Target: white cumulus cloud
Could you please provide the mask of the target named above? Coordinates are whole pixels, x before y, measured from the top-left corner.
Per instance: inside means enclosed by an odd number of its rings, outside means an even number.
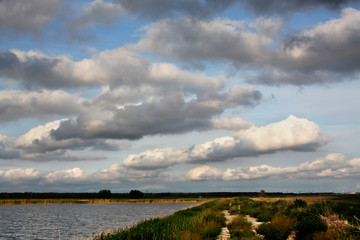
[[[355,158],[350,160],[346,160],[345,155],[338,153],[331,153],[322,158],[319,158],[311,161],[307,161],[297,166],[281,168],[283,167],[273,167],[266,165],[247,167],[241,167],[233,169],[228,169],[224,172],[223,177],[224,180],[241,180],[274,177],[280,177],[304,179],[324,177],[335,178],[341,178],[360,177],[360,171],[359,158]]]
[[[133,154],[126,158],[123,162],[125,166],[137,169],[149,169],[164,168],[172,166],[176,164],[185,162],[202,163],[217,161],[225,161],[232,158],[239,157],[251,156],[279,151],[291,150],[296,151],[315,151],[326,144],[328,139],[322,132],[319,126],[307,119],[290,116],[285,120],[267,125],[263,127],[257,127],[253,126],[248,129],[235,132],[233,137],[229,136],[221,137],[205,143],[192,146],[175,149],[170,148],[166,149],[157,149],[152,151],[148,151],[138,154]]]
[[[222,176],[222,172],[218,169],[207,165],[203,165],[190,170],[186,175],[186,179],[191,180],[210,180],[217,179]]]

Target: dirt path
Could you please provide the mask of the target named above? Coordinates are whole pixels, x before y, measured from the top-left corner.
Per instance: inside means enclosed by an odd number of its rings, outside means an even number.
[[[258,222],[257,219],[252,217],[248,215],[245,216],[245,217],[247,221],[251,223],[253,230],[255,231],[256,228],[264,222]]]
[[[230,232],[227,226],[228,225],[231,223],[234,218],[238,216],[239,215],[230,215],[229,211],[228,210],[224,210],[223,213],[225,217],[226,221],[226,226],[222,228],[220,235],[217,238],[217,240],[229,240],[230,238]],[[263,236],[256,233],[256,230],[258,226],[262,224],[262,222],[258,222],[257,219],[252,217],[248,215],[246,215],[245,218],[247,221],[251,223],[253,231],[255,232],[256,236],[260,237],[258,238],[263,238]]]
[[[258,222],[257,219],[252,217],[248,215],[245,216],[245,217],[247,221],[251,223],[252,227],[252,229],[255,234],[258,238],[263,239],[264,237],[264,236],[257,233],[256,230],[263,222]]]
[[[223,227],[220,234],[217,239],[218,240],[226,240],[230,239],[230,233],[229,229],[225,226],[226,227]],[[229,210],[224,210],[223,212],[226,219],[226,224],[227,225],[238,215],[229,215],[231,214],[227,211]]]

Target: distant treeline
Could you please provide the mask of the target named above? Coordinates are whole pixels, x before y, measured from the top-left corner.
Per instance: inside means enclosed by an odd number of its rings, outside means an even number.
[[[255,197],[259,196],[259,192],[207,192],[185,193],[175,193],[171,192],[157,193],[147,193],[141,192],[137,190],[132,190],[128,193],[113,193],[109,190],[102,190],[97,193],[67,193],[47,192],[43,193],[35,192],[13,193],[0,193],[0,199],[97,199],[101,198],[124,199],[137,198],[160,199],[165,199],[188,198],[206,198],[229,197],[237,197],[241,196],[250,197]],[[300,193],[302,194],[294,193],[270,192],[266,192],[266,197],[289,196],[296,196],[300,195],[304,196],[319,195],[332,195],[335,194],[330,192],[324,193]]]

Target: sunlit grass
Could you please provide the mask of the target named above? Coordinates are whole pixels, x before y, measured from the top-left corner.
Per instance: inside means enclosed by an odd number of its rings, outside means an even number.
[[[228,202],[227,200],[216,200],[202,204],[202,205],[178,212],[170,216],[163,218],[155,218],[144,221],[129,229],[122,229],[116,232],[109,234],[103,234],[96,239],[106,239],[110,240],[115,239],[188,239],[215,239],[220,233],[222,228],[225,224],[225,218],[221,211]]]

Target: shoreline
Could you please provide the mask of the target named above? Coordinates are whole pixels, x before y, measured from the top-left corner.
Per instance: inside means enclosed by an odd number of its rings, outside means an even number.
[[[145,199],[0,199],[0,205],[44,205],[67,204],[126,204],[137,203],[135,204],[142,203],[200,203],[208,201],[212,199],[203,199],[199,198],[199,199]]]

